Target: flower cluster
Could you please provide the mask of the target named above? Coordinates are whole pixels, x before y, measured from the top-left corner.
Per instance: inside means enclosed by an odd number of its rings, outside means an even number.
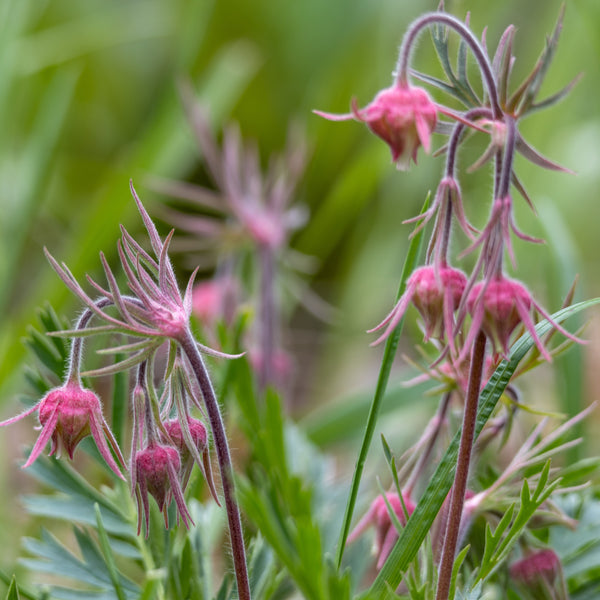
[[[194,464],[199,466],[217,503],[219,502],[211,471],[207,429],[204,422],[209,423],[219,466],[230,531],[235,568],[240,597],[250,598],[240,516],[234,497],[229,450],[219,407],[201,352],[221,357],[231,356],[199,344],[193,337],[189,322],[192,311],[195,271],[190,278],[184,294],[180,292],[168,251],[173,231],[163,241],[131,184],[131,191],[149,236],[152,252],[148,252],[122,227],[117,249],[130,293],[122,293],[104,255],[100,255],[107,282],[105,287],[88,276],[88,282],[99,295],[96,299],[89,296],[64,263],[60,264],[46,251],[49,262],[69,289],[87,306],[74,329],[59,334],[73,339],[67,376],[63,386],[51,391],[36,405],[22,414],[0,424],[10,424],[37,410],[42,430],[25,466],[32,464],[51,439],[51,455],[64,448],[71,458],[76,446],[86,435],[92,435],[102,456],[112,470],[122,479],[125,460],[103,417],[100,397],[81,385],[83,340],[92,335],[111,334],[117,345],[102,350],[107,353],[125,355],[121,361],[84,373],[88,376],[106,375],[137,368],[136,384],[132,393],[133,434],[129,466],[132,495],[136,498],[138,509],[138,535],[144,522],[147,535],[149,523],[149,495],[154,498],[168,525],[167,509],[174,500],[178,519],[188,526],[193,522],[183,496]],[[166,367],[162,373],[155,373],[155,366],[166,362]],[[102,321],[100,325],[91,325],[92,319]]]
[[[448,136],[438,152],[445,155],[445,167],[433,201],[423,213],[404,222],[416,222],[415,236],[433,223],[425,261],[407,277],[404,289],[392,310],[370,333],[383,331],[373,344],[377,344],[393,335],[412,303],[422,318],[425,342],[434,341],[436,357],[419,380],[430,377],[442,381],[444,395],[438,412],[418,443],[406,454],[397,478],[410,497],[447,423],[446,418],[452,398],[458,398],[463,412],[463,428],[454,486],[440,514],[438,526],[444,545],[440,560],[440,579],[436,599],[448,597],[452,564],[467,521],[466,496],[479,500],[482,496],[466,490],[473,444],[479,392],[501,358],[507,358],[516,335],[527,332],[535,344],[535,361],[552,361],[552,352],[535,327],[540,316],[571,341],[581,341],[555,322],[521,281],[507,276],[504,262],[508,259],[516,270],[513,237],[536,244],[541,241],[521,231],[515,222],[512,192],[513,187],[533,207],[530,199],[514,169],[514,157],[518,153],[542,168],[568,171],[537,153],[521,136],[518,122],[536,108],[556,103],[570,87],[538,104],[537,97],[558,39],[559,25],[530,76],[511,95],[512,40],[515,28],[509,27],[500,40],[495,55],[490,59],[485,41],[480,41],[465,23],[442,11],[425,14],[409,27],[401,47],[392,85],[378,93],[370,104],[360,110],[353,100],[351,113],[340,115],[315,111],[319,115],[334,122],[355,118],[388,144],[398,168],[403,170],[416,161],[419,147],[430,153],[434,134]],[[494,186],[489,199],[490,213],[486,224],[479,232],[469,221],[457,167],[458,155],[467,130],[489,137],[488,147],[471,170],[492,162]],[[353,540],[371,524],[376,526],[377,569],[381,569],[397,536],[390,524],[390,514],[382,497],[378,497],[348,539]],[[414,46],[419,33],[430,27],[447,82],[415,71],[410,64]],[[465,110],[457,112],[432,99],[429,92],[410,83],[409,76],[438,88],[463,104]],[[480,443],[508,434],[511,417],[491,419]],[[470,50],[482,79],[484,96],[474,90],[469,81],[466,54]],[[448,30],[453,30],[461,38],[457,72],[453,71],[448,53]],[[467,242],[466,250],[454,257],[451,250],[456,221]],[[473,266],[469,274],[454,266],[468,255]],[[518,394],[512,384],[505,392],[512,406],[518,406]],[[391,511],[396,513],[397,496],[388,498]]]

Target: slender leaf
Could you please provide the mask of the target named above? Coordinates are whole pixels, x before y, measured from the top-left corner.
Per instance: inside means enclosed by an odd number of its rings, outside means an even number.
[[[374,397],[371,405],[359,454],[356,464],[345,512],[344,519],[338,543],[336,562],[338,569],[340,568],[346,542],[349,532],[361,478],[364,467],[387,386],[392,365],[402,331],[404,319],[402,319],[386,341],[385,347]],[[412,239],[406,257],[401,276],[397,299],[403,294],[406,287],[406,282],[418,263],[421,251],[424,227]],[[430,196],[428,195],[422,208],[421,215],[428,209]]]

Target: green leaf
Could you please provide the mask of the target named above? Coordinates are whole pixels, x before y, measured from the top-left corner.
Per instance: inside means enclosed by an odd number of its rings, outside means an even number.
[[[369,412],[362,442],[354,473],[346,507],[344,519],[338,543],[336,561],[338,569],[340,568],[347,538],[349,533],[359,487],[362,474],[385,393],[392,365],[403,327],[404,317],[386,340],[385,347],[374,397]],[[424,227],[412,239],[407,253],[402,272],[397,296],[398,300],[404,292],[407,280],[417,266],[421,250]],[[425,212],[429,205],[430,195],[428,195],[422,207],[421,214]]]
[[[119,600],[125,600],[125,593],[122,587],[114,557],[106,531],[102,519],[101,511],[98,503],[94,503],[94,508],[96,519],[97,528],[100,545],[113,586]]]
[[[22,563],[32,570],[66,577],[80,582],[92,587],[90,591],[90,598],[94,594],[110,589],[112,585],[106,564],[88,534],[74,528],[75,535],[83,555],[82,561],[73,554],[56,538],[43,529],[40,540],[29,538],[24,539],[24,548],[37,558],[31,559],[23,559]],[[126,593],[126,598],[132,600],[139,596],[139,588],[131,582],[122,578],[122,586]],[[58,593],[52,592],[58,597]],[[61,597],[65,596],[61,592]]]
[[[454,600],[456,592],[456,588],[458,575],[461,567],[470,549],[470,545],[466,545],[460,552],[455,559],[452,571],[448,600]]]
[[[20,600],[20,597],[17,585],[15,576],[13,576],[11,583],[6,596],[5,600]]]

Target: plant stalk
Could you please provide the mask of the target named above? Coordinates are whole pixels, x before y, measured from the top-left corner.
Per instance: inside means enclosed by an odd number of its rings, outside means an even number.
[[[204,399],[207,413],[210,423],[221,476],[223,494],[228,520],[232,554],[237,584],[239,600],[250,600],[251,596],[250,591],[242,527],[240,513],[235,498],[235,489],[231,459],[224,425],[216,396],[205,365],[191,332],[188,330],[184,336],[178,340],[186,356],[195,375]]]
[[[436,600],[447,600],[449,593],[454,562],[458,540],[470,464],[476,422],[478,405],[485,355],[486,335],[480,330],[476,337],[472,352],[468,387],[464,411],[462,430],[454,482],[452,489],[448,517],[448,522],[445,535],[440,564]]]

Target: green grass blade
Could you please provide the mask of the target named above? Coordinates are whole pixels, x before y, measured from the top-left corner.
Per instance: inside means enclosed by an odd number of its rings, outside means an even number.
[[[404,572],[409,566],[430,529],[433,522],[452,485],[459,446],[460,430],[458,430],[436,470],[427,488],[384,565],[370,589],[374,593],[382,593],[388,586],[395,590],[400,583]],[[511,349],[508,359],[502,361],[480,394],[475,436],[477,438],[493,411],[497,403],[519,363],[533,345],[532,337],[527,333],[517,340]],[[600,298],[596,298],[563,309],[552,315],[553,320],[558,323],[575,314],[593,305],[600,303]],[[536,326],[536,331],[540,337],[549,332],[554,327],[545,319]]]
[[[381,366],[375,393],[370,409],[359,455],[356,463],[342,527],[338,544],[336,562],[338,569],[340,568],[346,541],[349,532],[361,478],[364,466],[374,433],[377,420],[383,400],[393,362],[402,330],[404,319],[402,319],[386,342]],[[417,266],[421,249],[424,228],[413,237],[409,247],[403,268],[397,298],[404,293],[407,279]],[[422,214],[427,210],[429,203],[429,194],[421,210]]]
[[[100,545],[106,562],[106,566],[115,592],[117,596],[118,600],[126,600],[126,595],[121,585],[119,575],[107,533],[103,523],[100,507],[96,502],[94,508],[96,519],[97,528]]]

